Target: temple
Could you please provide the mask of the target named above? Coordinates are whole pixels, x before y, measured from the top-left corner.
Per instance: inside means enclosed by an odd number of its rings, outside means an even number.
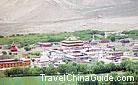
[[[76,37],[72,36],[70,37],[65,40],[61,42],[61,46],[64,48],[75,48],[82,47],[84,45],[83,41],[77,39]]]
[[[3,59],[5,60],[0,60],[0,69],[5,68],[11,68],[15,67],[28,66],[30,65],[31,61],[28,59],[17,60],[11,59]]]
[[[10,48],[10,52],[13,54],[17,54],[18,53],[18,49],[16,45],[14,44],[12,44]]]

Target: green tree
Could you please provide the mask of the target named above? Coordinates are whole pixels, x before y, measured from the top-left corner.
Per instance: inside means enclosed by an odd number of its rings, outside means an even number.
[[[43,69],[43,73],[45,73],[47,75],[53,75],[57,74],[57,69],[51,66],[42,68]]]
[[[29,47],[25,47],[23,48],[27,51],[30,51],[32,49]]]
[[[58,72],[61,74],[66,74],[67,73],[66,68],[67,70],[67,65],[65,64],[61,65],[58,67]]]
[[[110,37],[110,39],[113,43],[116,39],[115,36],[111,36],[113,37]]]

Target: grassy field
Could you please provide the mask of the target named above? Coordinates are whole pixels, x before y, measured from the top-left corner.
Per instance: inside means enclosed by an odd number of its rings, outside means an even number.
[[[72,35],[78,37],[80,38],[78,39],[85,40],[91,40],[92,38],[91,32],[92,33],[93,33],[101,35],[99,38],[99,36],[95,36],[95,39],[104,39],[104,35],[103,37],[104,31],[92,30],[83,30],[81,31],[69,32],[65,32],[54,34],[27,34],[25,35],[21,34],[17,34],[5,37],[0,35],[0,44],[12,44],[13,42],[17,44],[19,44],[22,46],[20,47],[26,46],[40,42],[59,42],[63,40]],[[138,30],[131,30],[133,31],[129,31],[123,32],[127,35],[123,36],[114,36],[116,35],[109,36],[109,40],[110,38],[111,37],[115,37],[116,39],[131,38],[137,39],[138,37]]]
[[[29,44],[33,44],[39,42],[58,42],[63,40],[67,38],[65,37],[68,37],[72,35],[73,35],[80,38],[82,40],[87,40],[91,39],[91,34],[88,33],[93,32],[92,30],[82,30],[84,31],[69,32],[60,33],[56,34],[32,34],[22,35],[18,35],[18,34],[7,37],[5,37],[1,36],[0,39],[0,44],[10,44],[14,42],[18,44],[24,44],[22,45]],[[98,31],[95,32],[98,34],[102,33],[104,32]],[[98,38],[97,36],[96,38]]]
[[[33,76],[29,77],[4,77],[2,78],[1,76],[0,81],[0,85],[77,85],[77,81],[68,81],[66,76],[65,81],[60,81],[58,78],[57,81],[55,79],[55,82],[53,77],[52,79],[54,80],[50,81],[51,80],[48,81],[49,76],[46,81],[42,81],[42,77],[40,76]],[[107,76],[107,74],[111,75],[110,74],[112,73],[104,73],[106,74],[97,74],[99,75],[92,74],[95,76],[102,76],[100,75],[104,76]],[[115,73],[119,74],[123,74],[126,72],[112,72]],[[54,77],[59,77],[57,78],[61,77],[61,75],[57,75],[59,76],[51,76]],[[74,78],[71,76],[69,76],[69,80],[72,79]],[[90,74],[86,75],[80,75],[83,76],[90,76]],[[64,77],[63,74],[62,77]]]
[[[75,82],[71,81],[66,81],[68,80],[62,81],[58,81],[60,80],[54,81],[42,81],[41,76],[37,77],[14,77],[8,78],[10,77],[5,78],[7,77],[3,78],[0,78],[0,85],[77,85],[77,84],[76,80]]]

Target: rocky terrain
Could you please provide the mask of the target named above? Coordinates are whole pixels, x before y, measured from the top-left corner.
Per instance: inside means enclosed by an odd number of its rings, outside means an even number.
[[[72,31],[88,29],[94,29],[112,31],[118,31],[125,30],[138,29],[138,0],[0,0],[0,35],[18,33],[55,33],[59,32]]]

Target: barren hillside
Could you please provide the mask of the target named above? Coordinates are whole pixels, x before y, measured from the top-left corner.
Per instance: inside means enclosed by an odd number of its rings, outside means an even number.
[[[138,0],[0,0],[0,34],[4,34],[23,33],[48,33],[55,32],[72,31],[86,29],[90,29],[109,30],[113,30],[117,31],[118,29],[122,28],[122,30],[138,29]]]

